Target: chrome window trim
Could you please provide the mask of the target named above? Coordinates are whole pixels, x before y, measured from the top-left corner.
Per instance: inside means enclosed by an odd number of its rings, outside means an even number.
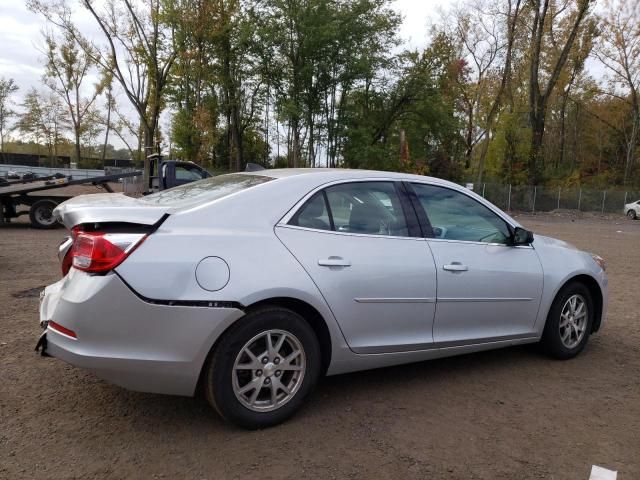
[[[448,239],[444,239],[429,237],[424,238],[429,242],[435,241],[436,242],[454,243],[467,244],[479,245],[484,246],[491,246],[512,248],[527,249],[532,249],[534,248],[532,244],[522,245],[509,245],[501,243],[490,243],[474,241],[462,240]]]
[[[533,249],[533,244],[513,246],[504,244],[445,239],[439,239],[434,237],[396,236],[365,234],[308,228],[289,224],[289,222],[302,206],[316,193],[332,186],[349,183],[368,183],[372,182],[413,183],[445,188],[458,192],[483,205],[495,214],[512,228],[521,226],[513,223],[503,216],[503,213],[492,204],[481,197],[482,202],[475,198],[464,191],[464,187],[454,188],[437,183],[431,182],[385,177],[367,177],[365,178],[336,180],[325,183],[314,188],[293,205],[274,227],[279,227],[297,229],[306,231],[355,236],[363,237],[424,240],[491,246],[499,246],[511,248],[518,248]]]
[[[318,192],[336,185],[355,183],[363,183],[382,182],[395,184],[402,183],[402,179],[395,179],[387,177],[378,177],[370,178],[363,178],[343,180],[337,180],[325,183],[315,188],[295,204],[281,219],[275,226],[280,227],[304,230],[307,231],[338,234],[343,235],[378,238],[424,240],[424,237],[401,236],[395,236],[379,234],[365,234],[349,232],[342,232],[334,230],[324,230],[298,226],[288,224],[291,220],[310,198]],[[408,223],[408,219],[404,218],[407,223],[407,229],[409,229]]]
[[[327,230],[315,229],[311,228],[279,223],[276,227],[320,233],[337,235],[346,236],[352,236],[372,238],[383,239],[409,240],[418,241],[423,241],[426,239],[422,237],[400,236],[396,236],[377,234],[365,234],[349,232],[343,232],[331,230]]]

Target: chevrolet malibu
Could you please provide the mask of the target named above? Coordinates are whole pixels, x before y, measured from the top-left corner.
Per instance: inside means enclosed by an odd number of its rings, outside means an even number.
[[[319,377],[522,344],[538,342],[554,358],[567,359],[577,355],[603,323],[608,289],[604,260],[556,239],[534,235],[483,198],[460,186],[435,178],[383,172],[317,169],[288,169],[221,175],[137,199],[118,194],[100,194],[75,197],[56,208],[55,215],[72,233],[59,249],[64,278],[46,288],[41,297],[40,318],[45,330],[39,344],[48,354],[89,371],[110,382],[132,390],[189,396],[200,390],[222,417],[244,428],[261,428],[280,423],[298,410],[313,389]]]

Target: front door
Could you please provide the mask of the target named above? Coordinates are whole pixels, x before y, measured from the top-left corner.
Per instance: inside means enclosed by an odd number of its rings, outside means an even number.
[[[433,258],[423,239],[412,235],[395,183],[378,181],[337,184],[317,193],[304,204],[286,225],[278,225],[276,234],[302,265],[315,282],[334,314],[350,347],[357,353],[376,353],[414,350],[429,347],[433,341],[432,331],[436,294],[436,274]]]
[[[440,186],[421,184],[412,184],[420,205],[424,208],[435,236],[427,241],[434,258],[438,274],[437,305],[433,333],[436,344],[486,342],[531,336],[538,312],[543,286],[543,270],[533,246],[510,246],[510,230],[506,222],[495,213],[475,199],[458,191]]]

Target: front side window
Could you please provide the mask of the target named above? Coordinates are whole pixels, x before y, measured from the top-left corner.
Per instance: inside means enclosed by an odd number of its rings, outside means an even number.
[[[392,182],[354,182],[327,187],[323,192],[316,193],[291,219],[290,224],[303,227],[324,230],[331,230],[347,233],[407,237],[409,233],[406,220],[399,197]]]
[[[412,184],[419,201],[426,213],[433,229],[434,237],[442,239],[488,243],[509,244],[511,235],[507,223],[485,206],[466,195],[451,189],[432,185]]]

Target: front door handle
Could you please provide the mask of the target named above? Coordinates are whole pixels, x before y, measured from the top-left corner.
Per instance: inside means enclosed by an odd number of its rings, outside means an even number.
[[[340,257],[332,256],[326,259],[318,259],[318,266],[333,267],[347,267],[351,266],[351,262]]]
[[[450,264],[442,266],[444,270],[448,271],[457,272],[461,272],[468,271],[468,267],[458,262],[453,262]]]

